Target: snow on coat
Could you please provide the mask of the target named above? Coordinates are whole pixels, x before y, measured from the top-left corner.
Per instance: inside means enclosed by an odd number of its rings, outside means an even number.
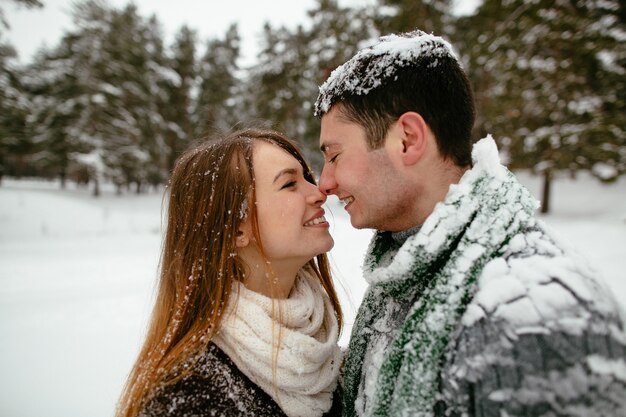
[[[538,205],[531,195],[499,161],[495,142],[489,137],[477,142],[473,151],[474,167],[464,174],[459,184],[452,185],[444,201],[437,205],[418,233],[399,246],[387,232],[377,232],[370,243],[364,265],[364,275],[369,284],[353,328],[344,370],[344,416],[422,416],[445,415],[495,416],[564,415],[585,416],[626,415],[626,341],[624,316],[611,294],[579,256],[556,240],[534,215]]]
[[[211,342],[204,353],[195,363],[191,371],[175,383],[163,386],[157,389],[139,415],[139,417],[274,417],[287,417],[271,397],[243,374],[226,354]],[[340,402],[339,395],[335,395],[332,408],[325,416],[340,416]]]
[[[211,417],[228,416],[254,417],[286,416],[280,408],[269,395],[257,386],[241,372],[225,353],[214,344],[210,342],[205,352],[195,363],[193,370],[176,383],[159,387],[138,417],[201,416]]]

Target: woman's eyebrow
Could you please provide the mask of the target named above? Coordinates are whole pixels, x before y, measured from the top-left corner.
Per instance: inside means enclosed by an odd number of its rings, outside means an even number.
[[[288,175],[286,174],[294,175],[298,173],[298,171],[294,168],[288,168],[281,170],[275,177],[272,183],[276,183],[277,180],[283,175]]]

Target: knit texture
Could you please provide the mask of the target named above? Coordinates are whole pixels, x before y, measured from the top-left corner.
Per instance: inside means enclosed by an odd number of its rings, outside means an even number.
[[[574,405],[587,404],[586,412],[602,410],[624,410],[626,377],[624,321],[615,301],[582,262],[559,247],[536,219],[534,213],[538,205],[531,195],[499,161],[496,146],[490,137],[475,144],[473,155],[474,165],[456,185],[452,185],[444,201],[437,205],[418,233],[399,246],[388,233],[376,232],[368,250],[364,266],[365,277],[369,284],[354,325],[345,365],[344,384],[344,416],[503,415],[558,415],[569,406],[566,385],[575,386],[581,381],[588,381],[585,389],[569,390],[579,396]],[[603,341],[579,350],[569,363],[561,357],[558,346],[566,346],[567,336]],[[612,383],[612,390],[605,395],[600,388],[605,383]],[[528,337],[541,336],[541,345],[527,342]],[[610,374],[606,369],[612,365],[619,370]],[[560,378],[560,389],[550,383]],[[556,350],[550,356],[544,349]]]
[[[330,409],[341,362],[341,352],[337,344],[338,336],[338,324],[334,310],[317,277],[303,268],[298,276],[289,298],[284,300],[274,300],[250,290],[237,281],[232,292],[234,299],[227,307],[221,329],[213,340],[232,360],[242,372],[274,399],[289,417],[320,417]],[[278,356],[273,360],[278,345]]]

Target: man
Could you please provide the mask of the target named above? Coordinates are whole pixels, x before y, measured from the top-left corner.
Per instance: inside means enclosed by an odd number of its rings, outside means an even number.
[[[535,217],[537,202],[500,162],[494,141],[489,136],[472,146],[470,136],[475,114],[471,87],[450,45],[441,38],[419,32],[383,37],[377,44],[362,50],[332,73],[322,87],[314,109],[321,120],[320,145],[326,161],[320,179],[320,189],[343,200],[354,227],[377,229],[365,257],[364,273],[369,285],[354,325],[344,368],[344,416],[424,416],[433,415],[476,416],[581,416],[626,415],[626,337],[623,314],[612,296],[578,257],[562,247]]]

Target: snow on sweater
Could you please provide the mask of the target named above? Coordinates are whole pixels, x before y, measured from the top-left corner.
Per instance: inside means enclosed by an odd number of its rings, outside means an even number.
[[[141,417],[286,417],[283,411],[269,395],[244,375],[224,352],[211,342],[204,353],[195,363],[191,372],[175,383],[158,388],[139,415]],[[340,395],[335,395],[332,408],[325,416],[332,417],[340,415]]]
[[[626,415],[626,340],[623,315],[613,297],[579,256],[554,239],[535,215],[537,203],[530,194],[500,162],[495,144],[489,136],[477,143],[473,151],[474,165],[456,185],[452,185],[444,201],[437,205],[418,233],[399,246],[386,232],[375,233],[366,256],[364,273],[369,285],[353,328],[344,371],[344,416],[425,416],[438,415],[511,416],[534,415]]]

